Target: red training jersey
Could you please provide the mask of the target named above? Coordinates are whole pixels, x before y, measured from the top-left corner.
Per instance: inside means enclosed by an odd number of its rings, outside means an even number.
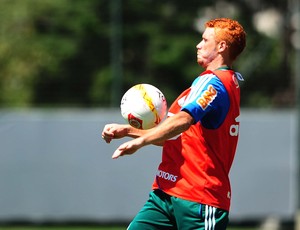
[[[159,166],[157,174],[153,184],[153,189],[160,189],[170,195],[187,200],[209,205],[225,210],[229,211],[230,207],[231,191],[229,177],[229,173],[235,154],[238,140],[239,128],[239,123],[237,119],[240,113],[240,90],[237,78],[241,76],[231,70],[217,70],[215,71],[206,71],[197,78],[196,78],[191,87],[183,92],[175,101],[169,109],[168,116],[171,116],[182,110],[187,112],[193,117],[195,122],[188,130],[169,140],[165,141],[162,153],[162,161]]]

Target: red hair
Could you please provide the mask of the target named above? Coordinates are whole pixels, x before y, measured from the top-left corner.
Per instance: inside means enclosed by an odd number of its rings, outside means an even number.
[[[241,25],[236,21],[231,19],[225,18],[220,18],[218,19],[214,19],[207,22],[205,24],[206,27],[213,28],[215,29],[216,41],[217,42],[225,41],[229,48],[229,52],[230,58],[235,59],[244,49],[246,45],[246,33]]]

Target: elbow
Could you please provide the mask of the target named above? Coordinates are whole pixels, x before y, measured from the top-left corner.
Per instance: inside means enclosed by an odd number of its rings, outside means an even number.
[[[193,125],[195,123],[194,119],[188,112],[184,111],[181,112],[182,120],[182,130],[185,131],[189,129],[191,125]]]

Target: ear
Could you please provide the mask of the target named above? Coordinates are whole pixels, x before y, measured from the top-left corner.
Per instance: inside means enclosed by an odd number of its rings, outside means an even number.
[[[227,43],[224,41],[220,41],[218,44],[218,51],[220,52],[224,52],[224,51],[227,47]]]

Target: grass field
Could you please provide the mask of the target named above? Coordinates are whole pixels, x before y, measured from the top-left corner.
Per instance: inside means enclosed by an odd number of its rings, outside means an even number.
[[[83,227],[85,226],[79,227],[74,227],[70,226],[66,227],[52,226],[48,227],[44,226],[24,226],[26,227],[18,226],[2,226],[1,228],[0,226],[0,230],[124,230],[126,229],[125,225],[124,227],[117,226],[117,227],[112,226],[110,227]],[[228,228],[228,230],[258,230],[255,228],[239,228],[233,227],[235,228]]]

